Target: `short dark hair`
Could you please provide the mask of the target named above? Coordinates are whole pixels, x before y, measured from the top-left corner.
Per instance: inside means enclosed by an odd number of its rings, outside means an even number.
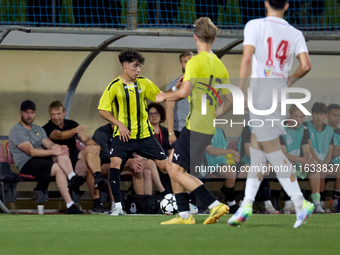
[[[327,113],[327,107],[324,103],[318,102],[316,102],[312,107],[312,114],[315,113]]]
[[[289,0],[267,0],[271,8],[275,9],[276,10],[280,10],[284,9],[285,6],[288,1]]]
[[[193,52],[189,51],[184,51],[180,54],[179,59],[181,63],[181,59],[184,57],[191,56],[193,56]]]
[[[142,54],[137,51],[131,49],[127,49],[127,50],[121,52],[118,57],[121,64],[123,64],[125,62],[131,63],[135,61],[141,64],[144,64],[145,59],[142,55]]]
[[[332,104],[328,105],[327,109],[327,113],[332,110],[335,109],[336,110],[340,110],[340,105],[336,104]]]
[[[160,115],[160,121],[161,123],[165,121],[166,117],[165,112],[165,110],[163,106],[157,103],[150,103],[148,106],[148,114],[151,108],[155,108],[158,112]]]
[[[55,109],[59,109],[61,106],[64,112],[65,110],[65,108],[62,102],[60,101],[53,101],[49,106],[49,112],[50,112]]]

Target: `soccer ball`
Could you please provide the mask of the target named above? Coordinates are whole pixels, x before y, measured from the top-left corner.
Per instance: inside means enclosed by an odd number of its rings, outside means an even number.
[[[178,207],[176,201],[176,199],[174,195],[169,193],[170,194],[165,195],[165,196],[161,202],[160,203],[160,207],[161,211],[167,215],[172,215],[177,213],[178,211]]]
[[[178,207],[176,201],[175,195],[171,194],[167,194],[164,198],[160,203],[160,207],[161,211],[167,215],[172,215],[178,213]],[[190,206],[190,210],[192,214],[197,214],[198,212],[198,208],[194,205],[190,203],[189,206]]]

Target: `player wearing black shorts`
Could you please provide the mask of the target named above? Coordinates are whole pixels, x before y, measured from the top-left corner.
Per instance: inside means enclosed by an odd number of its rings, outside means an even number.
[[[149,158],[154,160],[160,169],[165,171],[166,159],[165,152],[155,137],[152,127],[148,119],[146,98],[154,102],[156,96],[160,91],[153,82],[146,78],[139,75],[141,66],[144,62],[144,58],[139,52],[132,50],[127,50],[119,53],[119,60],[123,68],[123,74],[112,81],[105,90],[100,100],[98,108],[101,116],[112,124],[115,124],[112,146],[110,150],[110,156],[111,160],[110,165],[109,181],[115,202],[115,208],[111,211],[109,215],[123,215],[120,191],[120,170],[128,159],[134,152],[143,157]],[[113,115],[111,113],[113,108]]]
[[[215,40],[218,29],[208,17],[202,17],[195,22],[194,37],[198,51],[198,55],[194,56],[187,62],[184,77],[177,82],[182,82],[179,89],[173,92],[157,94],[156,101],[161,102],[165,100],[173,101],[190,96],[189,100],[190,108],[185,127],[182,131],[169,158],[172,162],[167,169],[172,181],[172,187],[175,194],[180,216],[165,222],[161,224],[193,224],[196,222],[190,212],[189,205],[189,195],[187,191],[193,192],[194,196],[207,205],[210,210],[210,214],[203,224],[212,224],[229,211],[229,206],[222,204],[205,188],[201,181],[186,172],[189,168],[192,175],[198,166],[199,169],[206,148],[210,143],[216,129],[213,125],[217,103],[218,91],[227,96],[230,91],[226,89],[215,89],[215,84],[229,84],[229,79],[228,72],[221,60],[211,51],[211,45]],[[221,112],[229,108],[228,101],[221,106]],[[200,111],[205,104],[205,115]]]

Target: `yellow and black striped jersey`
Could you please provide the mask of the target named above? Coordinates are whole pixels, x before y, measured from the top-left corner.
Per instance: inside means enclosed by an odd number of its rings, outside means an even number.
[[[213,124],[215,117],[215,112],[218,102],[218,98],[217,94],[220,92],[223,96],[231,92],[227,89],[215,89],[215,84],[230,84],[228,72],[221,60],[214,54],[204,51],[199,54],[191,58],[187,63],[183,81],[190,81],[193,85],[189,99],[190,108],[186,123],[186,129],[193,131],[206,134],[214,134],[216,129]],[[202,115],[202,95],[206,95],[206,115]]]
[[[126,84],[121,80],[119,76],[108,85],[101,97],[99,104],[98,109],[111,112],[113,109],[114,116],[128,128],[131,132],[130,139],[141,139],[149,137],[154,134],[153,129],[149,121],[147,107],[146,98],[154,102],[155,101],[155,97],[160,91],[158,87],[153,82],[146,78],[139,76],[133,84]],[[120,135],[117,125],[114,130],[113,137]]]

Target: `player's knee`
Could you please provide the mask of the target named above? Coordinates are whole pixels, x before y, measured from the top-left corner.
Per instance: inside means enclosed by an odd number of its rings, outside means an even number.
[[[121,159],[114,157],[116,158],[111,158],[110,161],[110,168],[118,168],[119,170],[121,163]]]
[[[152,179],[152,174],[150,169],[143,169],[143,172],[144,180],[148,180]]]

